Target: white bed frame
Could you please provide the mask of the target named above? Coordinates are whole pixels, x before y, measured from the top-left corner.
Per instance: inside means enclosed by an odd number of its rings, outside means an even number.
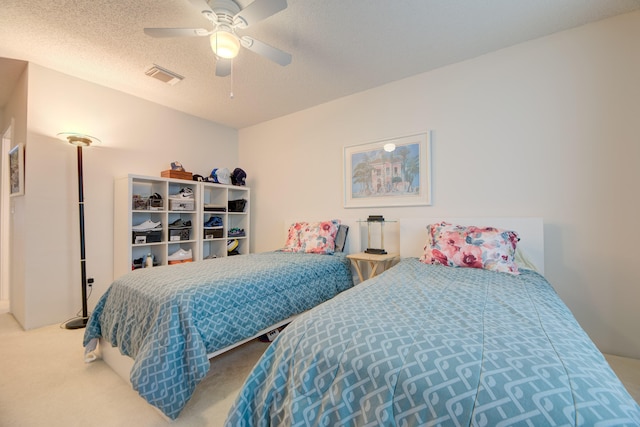
[[[100,337],[98,347],[100,355],[104,362],[128,383],[130,383],[130,375],[134,360],[130,357],[121,354],[117,347],[113,347],[104,339]],[[260,331],[256,334],[250,337],[207,355],[209,359],[213,358],[237,347],[291,322],[297,316],[293,316]],[[162,415],[161,411],[157,411]]]
[[[544,274],[544,234],[542,217],[518,217],[488,218],[484,217],[468,218],[436,217],[429,217],[425,218],[400,219],[400,252],[401,258],[410,257],[418,257],[422,255],[427,238],[426,225],[443,221],[453,224],[465,225],[488,226],[515,231],[519,234],[520,239],[518,247],[526,257],[536,268],[539,273]]]
[[[133,367],[134,359],[130,357],[121,354],[117,347],[113,347],[104,339],[100,337],[98,347],[96,351],[103,361],[127,383],[131,385],[130,377],[130,373]],[[256,335],[219,350],[209,354],[207,358],[211,359],[221,354],[263,335],[275,329],[290,323],[296,316],[291,317],[260,331]],[[168,417],[159,409],[152,406],[159,416],[169,423],[173,421]]]

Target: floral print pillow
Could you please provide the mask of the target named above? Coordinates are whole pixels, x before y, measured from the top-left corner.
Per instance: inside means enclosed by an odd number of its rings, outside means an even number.
[[[286,242],[284,247],[281,251],[290,252],[298,252],[300,247],[300,243],[299,236],[300,230],[308,223],[304,222],[299,222],[291,225],[288,230],[288,234]]]
[[[335,251],[335,239],[340,223],[339,219],[330,221],[314,222],[299,222],[291,225],[288,232],[288,236],[283,251],[288,252],[300,252],[322,254],[333,254]]]
[[[519,275],[518,267],[515,262],[516,245],[519,240],[518,234],[513,231],[503,230],[492,227],[483,227],[454,225],[443,222],[435,224],[428,224],[427,229],[428,237],[424,250],[424,254],[420,257],[420,261],[427,264],[439,264],[454,267],[478,268]]]

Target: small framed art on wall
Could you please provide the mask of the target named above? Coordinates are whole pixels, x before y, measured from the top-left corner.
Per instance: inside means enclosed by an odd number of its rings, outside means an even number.
[[[19,196],[24,195],[24,144],[20,143],[11,149],[8,154],[9,162],[9,174],[10,178],[9,182],[10,192],[10,196]]]

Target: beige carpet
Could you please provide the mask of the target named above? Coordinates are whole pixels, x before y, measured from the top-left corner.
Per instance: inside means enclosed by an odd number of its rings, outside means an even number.
[[[87,365],[83,361],[82,338],[85,330],[65,330],[56,325],[23,332],[11,314],[3,313],[0,318],[0,427],[63,426],[90,426],[94,427],[109,426],[165,426],[169,423],[108,366],[101,359]],[[249,372],[268,344],[255,340],[213,359],[210,372],[199,386],[178,419],[171,426],[222,426],[229,409]]]
[[[89,364],[83,362],[82,338],[84,330],[65,330],[56,325],[23,332],[11,314],[3,313],[0,318],[0,426],[4,427],[109,426],[165,426],[170,424],[133,391],[129,385],[100,360]],[[253,341],[214,359],[210,372],[200,385],[178,419],[171,426],[221,426],[234,399],[249,372],[267,346],[259,341]],[[607,358],[636,400],[640,402],[640,360],[608,356]]]

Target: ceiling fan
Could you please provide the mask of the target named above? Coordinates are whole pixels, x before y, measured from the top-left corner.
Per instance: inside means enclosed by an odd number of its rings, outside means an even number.
[[[209,30],[202,28],[144,28],[145,34],[156,38],[189,36],[202,37],[207,35],[210,39],[211,47],[216,57],[216,76],[228,76],[231,72],[232,59],[236,57],[241,47],[248,49],[273,61],[283,66],[289,65],[292,58],[290,54],[246,35],[238,35],[235,30],[246,28],[287,8],[287,0],[256,0],[242,10],[234,0],[188,0],[192,5],[207,19],[213,24],[213,28]]]

